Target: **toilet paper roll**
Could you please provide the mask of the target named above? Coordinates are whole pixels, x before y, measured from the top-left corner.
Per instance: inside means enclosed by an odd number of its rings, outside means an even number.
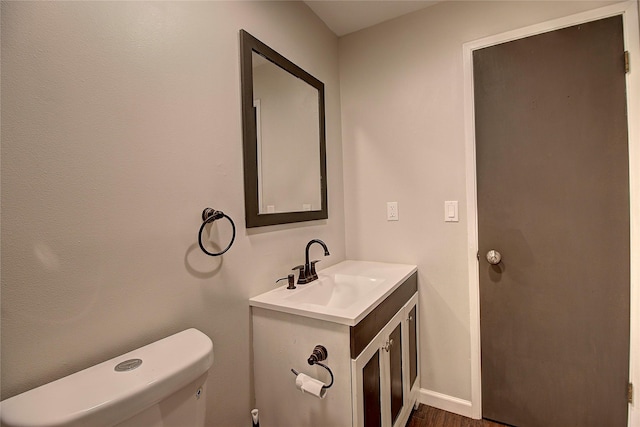
[[[296,387],[304,393],[310,394],[321,399],[325,397],[327,389],[323,388],[324,384],[320,381],[305,374],[301,373],[296,376],[295,384],[296,382]]]

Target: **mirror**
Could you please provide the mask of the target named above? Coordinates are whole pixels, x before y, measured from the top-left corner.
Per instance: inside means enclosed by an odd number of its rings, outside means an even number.
[[[247,228],[328,218],[327,199],[324,84],[245,31],[241,29],[241,66],[242,88],[245,211],[246,224]]]

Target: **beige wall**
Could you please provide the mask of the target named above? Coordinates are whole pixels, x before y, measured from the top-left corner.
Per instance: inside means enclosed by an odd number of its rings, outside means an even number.
[[[602,6],[605,2],[512,1],[482,2],[448,1],[340,39],[339,52],[345,181],[345,199],[348,258],[418,263],[421,298],[421,347],[422,388],[465,400],[471,400],[469,293],[467,258],[467,243],[462,44],[466,42],[562,16]],[[445,200],[459,200],[460,223],[444,223],[444,204]],[[386,222],[386,201],[397,201],[399,205],[399,222]]]
[[[272,288],[274,282],[303,260],[305,244],[312,238],[322,238],[333,253],[321,263],[327,266],[345,257],[337,39],[302,2],[2,2],[2,247],[2,399],[112,357],[188,327],[197,327],[213,339],[215,359],[208,383],[208,425],[248,426],[252,399],[250,379],[250,323],[248,298]],[[326,83],[329,220],[248,231],[244,228],[239,51],[239,31],[242,27]],[[201,212],[208,206],[224,211],[234,219],[239,230],[234,246],[221,258],[206,257],[196,245]],[[222,221],[214,227],[213,240],[224,246],[230,232]]]

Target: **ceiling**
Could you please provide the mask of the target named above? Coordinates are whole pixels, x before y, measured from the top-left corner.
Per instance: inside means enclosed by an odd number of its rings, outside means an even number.
[[[339,0],[308,0],[304,1],[325,24],[339,37],[415,11],[432,5],[439,2],[438,0],[349,0],[345,1]]]

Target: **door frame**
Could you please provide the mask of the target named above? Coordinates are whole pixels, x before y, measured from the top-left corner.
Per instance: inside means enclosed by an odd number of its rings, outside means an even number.
[[[477,419],[482,418],[481,373],[480,301],[479,282],[477,200],[474,103],[473,68],[473,51],[487,47],[587,22],[618,15],[623,17],[623,33],[625,48],[630,54],[631,71],[626,74],[629,151],[630,228],[630,364],[629,368],[630,382],[635,383],[636,395],[633,404],[629,405],[628,420],[628,427],[640,427],[640,322],[640,121],[631,119],[640,117],[640,26],[638,14],[638,0],[629,0],[608,6],[552,20],[469,42],[463,45],[465,145],[466,177],[469,284],[471,387],[471,409],[465,414]]]

